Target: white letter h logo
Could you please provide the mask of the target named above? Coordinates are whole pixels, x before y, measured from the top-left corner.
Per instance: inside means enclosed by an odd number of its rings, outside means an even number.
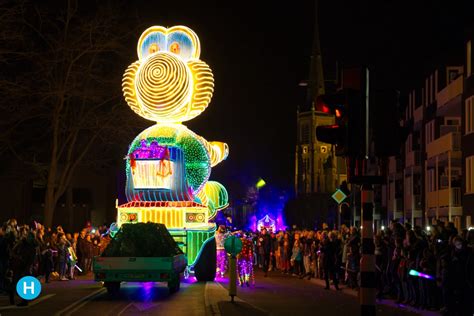
[[[24,286],[23,287],[23,294],[25,295],[27,294],[27,290],[30,290],[32,295],[35,293],[34,288],[34,282],[31,282],[29,287],[26,282],[23,282]]]

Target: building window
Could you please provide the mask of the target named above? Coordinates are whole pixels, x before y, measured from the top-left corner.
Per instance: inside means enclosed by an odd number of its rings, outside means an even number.
[[[432,192],[436,190],[435,181],[435,169],[428,169],[427,172],[428,188],[428,192]]]
[[[455,117],[445,117],[444,121],[445,123],[445,125],[454,126],[459,126],[460,124],[460,119]]]
[[[434,131],[435,121],[433,120],[429,122],[425,125],[426,145],[427,144],[431,143],[434,139]]]
[[[404,189],[405,191],[405,195],[411,195],[411,185],[412,179],[411,177],[407,177],[406,179],[405,177],[405,185]]]
[[[434,78],[433,73],[430,77],[430,104],[434,102],[435,97],[434,84]]]
[[[310,132],[309,125],[307,124],[303,124],[301,128],[301,142],[305,144],[308,144],[310,141]]]
[[[474,97],[472,96],[465,100],[465,134],[469,134],[474,132],[474,103],[473,101]]]
[[[412,134],[410,134],[407,138],[405,145],[405,151],[407,154],[411,152],[412,152],[413,145],[412,142]]]
[[[474,193],[474,156],[470,156],[466,158],[466,193]]]
[[[467,42],[466,49],[466,70],[467,74],[466,77],[467,77],[471,76],[472,72],[472,53],[471,48],[472,42],[471,40]]]
[[[460,73],[460,69],[456,68],[449,68],[448,66],[447,73],[447,85],[448,85],[459,77]]]

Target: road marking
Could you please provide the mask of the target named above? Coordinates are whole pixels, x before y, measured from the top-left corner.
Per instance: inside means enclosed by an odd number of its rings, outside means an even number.
[[[52,297],[56,295],[57,294],[49,294],[42,296],[35,300],[31,302],[26,306],[19,306],[13,305],[0,307],[0,310],[17,309],[25,309],[40,303],[41,302]]]
[[[217,300],[214,300],[212,303],[211,301],[210,303],[208,291],[209,293],[209,288],[212,286],[213,282],[206,282],[205,287],[204,296],[205,306],[206,310],[209,309],[210,315],[215,316],[219,316],[221,315],[220,310],[217,304]]]
[[[221,312],[219,308],[218,303],[222,301],[230,301],[230,298],[228,294],[228,290],[223,285],[218,282],[206,282],[205,288],[204,295],[205,306],[208,311],[210,315],[217,316],[221,316]],[[237,296],[233,299],[237,302],[244,303],[254,308],[267,314],[269,313],[260,308],[253,305],[247,302]]]
[[[121,310],[117,313],[117,316],[121,316],[133,303],[130,303],[127,305]]]
[[[105,288],[101,288],[97,290],[69,305],[63,309],[54,314],[54,316],[60,316],[64,315],[68,316],[75,312],[85,305],[91,300],[105,292],[106,290]]]

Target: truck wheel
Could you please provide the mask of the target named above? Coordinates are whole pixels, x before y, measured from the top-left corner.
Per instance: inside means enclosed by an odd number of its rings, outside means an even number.
[[[173,275],[172,279],[169,281],[168,282],[169,293],[172,294],[178,291],[179,291],[180,287],[180,279],[178,274],[174,275]]]
[[[104,285],[106,288],[109,295],[116,295],[119,293],[120,287],[120,282],[105,282]]]

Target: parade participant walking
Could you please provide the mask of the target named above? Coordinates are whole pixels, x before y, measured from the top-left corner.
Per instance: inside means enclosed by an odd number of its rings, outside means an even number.
[[[226,252],[224,248],[224,243],[226,236],[227,238],[226,229],[224,225],[220,225],[215,235],[216,244],[216,248],[217,254],[216,252],[217,264],[217,270],[216,272],[218,276],[223,277],[226,271],[227,263],[227,256]]]
[[[241,286],[247,285],[249,288],[250,284],[255,285],[255,280],[253,268],[253,244],[252,239],[245,235],[241,237],[242,244],[242,248],[241,252],[237,256],[238,279]]]

